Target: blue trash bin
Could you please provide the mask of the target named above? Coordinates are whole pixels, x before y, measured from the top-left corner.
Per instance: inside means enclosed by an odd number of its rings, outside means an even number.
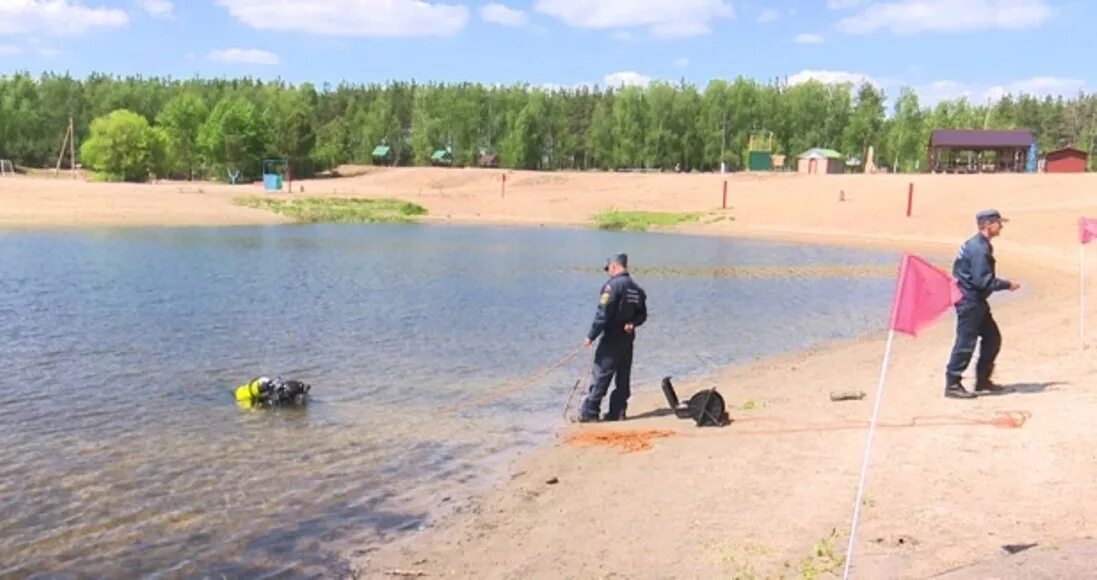
[[[282,177],[278,174],[264,174],[264,189],[267,191],[280,191],[282,188]]]

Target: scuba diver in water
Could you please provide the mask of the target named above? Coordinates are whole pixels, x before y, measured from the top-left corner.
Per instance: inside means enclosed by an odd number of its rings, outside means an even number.
[[[236,388],[235,397],[237,404],[245,408],[262,407],[303,406],[307,401],[309,392],[312,388],[309,384],[296,380],[283,380],[280,376],[273,379],[265,376],[260,376],[247,383]]]

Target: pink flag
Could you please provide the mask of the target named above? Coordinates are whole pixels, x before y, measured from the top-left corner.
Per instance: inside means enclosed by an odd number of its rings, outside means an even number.
[[[1097,238],[1097,219],[1081,217],[1079,220],[1079,228],[1080,242],[1084,245]]]
[[[959,300],[961,296],[959,289],[950,275],[922,259],[905,253],[901,263],[898,283],[891,316],[891,329],[914,336],[923,328],[931,323]]]

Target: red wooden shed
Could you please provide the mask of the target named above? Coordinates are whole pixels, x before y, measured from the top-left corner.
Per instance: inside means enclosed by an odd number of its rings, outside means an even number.
[[[1045,172],[1050,173],[1072,173],[1085,172],[1087,167],[1088,155],[1085,151],[1070,147],[1049,152],[1046,156]]]

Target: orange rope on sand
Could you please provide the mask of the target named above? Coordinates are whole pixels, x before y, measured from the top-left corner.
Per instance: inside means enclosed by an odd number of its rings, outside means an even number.
[[[585,447],[597,446],[616,447],[627,453],[647,450],[652,448],[654,439],[665,438],[677,435],[676,431],[663,430],[619,431],[584,430],[567,434],[564,441],[568,444]]]
[[[1021,429],[1032,415],[1027,411],[1005,411],[997,413],[989,419],[983,419],[955,416],[917,416],[904,423],[893,423],[881,422],[876,425],[880,428],[889,428],[894,429],[928,427],[957,426],[989,426],[1001,429]],[[834,423],[827,423],[788,428],[751,430],[734,430],[731,434],[744,435],[789,434],[795,433],[835,431],[863,429],[869,426],[869,421],[845,421]],[[781,423],[780,419],[758,418],[737,419],[732,423],[771,422]]]
[[[615,447],[627,453],[650,450],[655,439],[683,435],[688,437],[693,435],[666,430],[580,430],[566,434],[564,440],[566,444],[582,447]],[[997,413],[989,419],[984,419],[954,416],[917,416],[904,423],[878,423],[877,427],[894,429],[954,426],[988,426],[1001,429],[1021,429],[1032,415],[1027,411],[1006,411]],[[868,427],[868,421],[846,421],[831,423],[824,423],[791,428],[743,430],[733,428],[717,431],[713,433],[733,435],[774,435],[863,429]],[[739,423],[783,423],[779,418],[759,418],[738,419],[732,424]]]

